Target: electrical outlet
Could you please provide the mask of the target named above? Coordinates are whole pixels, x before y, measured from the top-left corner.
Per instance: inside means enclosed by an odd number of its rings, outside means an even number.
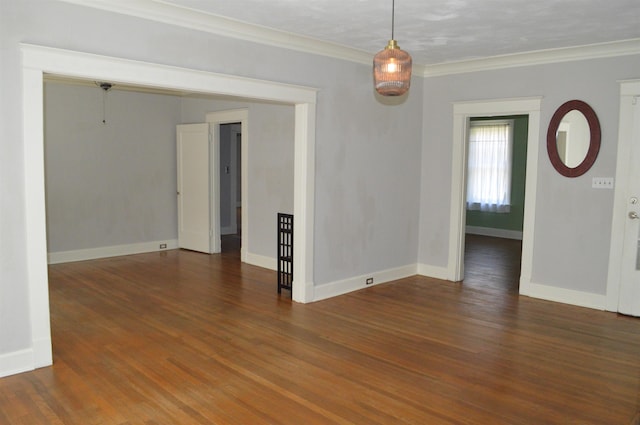
[[[167,244],[165,243],[163,243],[159,245],[159,249],[165,249],[167,248]]]
[[[605,189],[613,189],[614,187],[614,178],[612,177],[593,177],[592,182],[592,188]]]
[[[372,277],[368,278],[366,280],[366,285],[368,285],[373,284],[373,280],[374,281]]]

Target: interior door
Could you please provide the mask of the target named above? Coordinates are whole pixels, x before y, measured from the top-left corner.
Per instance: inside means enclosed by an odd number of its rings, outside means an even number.
[[[209,123],[187,124],[177,126],[177,188],[178,222],[178,247],[206,253],[215,253],[214,234],[214,218],[215,210],[212,206],[213,190],[211,166],[214,154],[209,136]]]
[[[631,127],[630,150],[627,182],[626,201],[627,207],[625,213],[624,231],[620,278],[619,312],[640,317],[640,165],[640,117],[640,101],[636,98],[632,105],[633,115]]]

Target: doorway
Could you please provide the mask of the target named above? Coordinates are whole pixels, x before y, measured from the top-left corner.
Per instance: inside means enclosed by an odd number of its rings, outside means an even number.
[[[242,133],[241,122],[225,123],[220,125],[220,168],[220,215],[221,237],[221,251],[225,254],[236,253],[239,258],[242,244],[242,169],[241,165],[242,151]]]
[[[296,256],[297,266],[294,277],[296,284],[292,296],[294,301],[309,302],[313,300],[313,237],[315,139],[315,105],[318,92],[314,89],[200,71],[52,48],[23,44],[21,48],[22,57],[23,119],[26,227],[28,236],[26,242],[27,280],[31,330],[31,349],[26,351],[17,369],[26,370],[52,365],[52,354],[48,289],[44,174],[43,111],[43,74],[48,73],[96,81],[110,81],[150,87],[160,87],[189,92],[268,100],[295,105],[294,212],[296,216]]]
[[[249,223],[248,214],[250,206],[248,196],[248,128],[249,122],[248,109],[234,109],[207,113],[206,122],[211,126],[217,146],[218,158],[217,170],[213,170],[219,177],[216,203],[218,212],[217,216],[222,253],[238,254],[241,262],[248,262],[249,242],[247,235]]]
[[[509,292],[518,292],[522,246],[522,235],[524,212],[528,119],[528,115],[511,115],[509,116],[471,117],[469,121],[466,164],[467,169],[466,184],[464,272],[464,284],[479,287],[489,287]]]
[[[523,115],[528,117],[526,163],[525,192],[522,239],[522,249],[519,282],[519,294],[528,295],[531,290],[531,273],[533,257],[535,205],[538,162],[538,154],[541,98],[507,99],[454,103],[451,193],[450,209],[451,215],[449,234],[449,247],[447,271],[447,279],[453,281],[462,281],[464,277],[464,260],[466,217],[466,171],[468,128],[472,117],[492,117],[512,115]]]

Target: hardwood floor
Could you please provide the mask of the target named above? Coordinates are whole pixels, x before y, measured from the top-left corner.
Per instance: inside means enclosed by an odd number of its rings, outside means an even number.
[[[493,283],[490,271],[475,273],[469,257],[469,283],[460,284],[416,276],[308,305],[292,303],[288,294],[276,295],[276,272],[238,263],[237,251],[213,256],[178,250],[50,266],[49,270],[54,366],[0,379],[0,424],[536,424],[631,424],[640,406],[640,319],[522,297]]]
[[[519,290],[519,282],[521,263],[522,242],[518,240],[500,238],[469,234],[465,235],[465,256],[464,261],[465,267],[464,286],[482,289],[493,289],[517,294]]]

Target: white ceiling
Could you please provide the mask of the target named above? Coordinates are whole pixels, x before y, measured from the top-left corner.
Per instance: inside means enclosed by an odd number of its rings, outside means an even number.
[[[402,49],[406,50],[412,55],[415,64],[429,65],[543,50],[603,43],[640,38],[640,0],[395,0],[395,38]],[[391,0],[157,0],[156,2],[229,18],[323,41],[335,43],[373,54],[382,49],[391,37]]]

